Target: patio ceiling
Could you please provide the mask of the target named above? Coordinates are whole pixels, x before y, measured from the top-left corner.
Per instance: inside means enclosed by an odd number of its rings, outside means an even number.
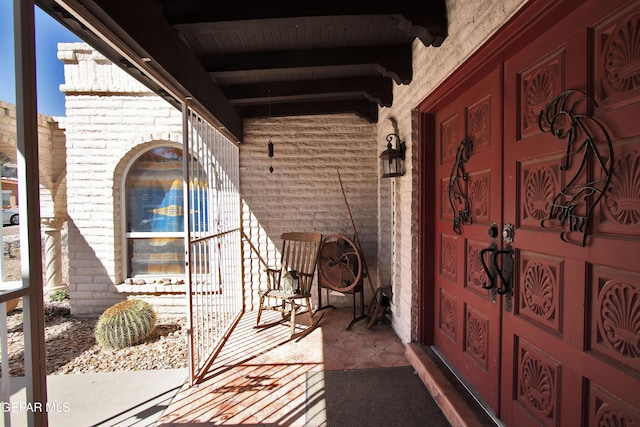
[[[408,84],[412,79],[412,44],[417,37],[424,46],[440,46],[448,34],[445,0],[391,2],[354,5],[344,2],[249,3],[228,1],[221,4],[207,0],[83,0],[37,0],[39,6],[108,58],[122,66],[153,90],[179,106],[178,101],[164,90],[152,76],[158,76],[191,97],[213,116],[218,123],[238,140],[242,140],[242,119],[314,114],[355,113],[374,123],[378,121],[378,106],[389,107],[393,102],[393,83]],[[143,63],[134,64],[122,54],[122,44]],[[105,40],[104,32],[97,29],[116,36],[119,41]]]

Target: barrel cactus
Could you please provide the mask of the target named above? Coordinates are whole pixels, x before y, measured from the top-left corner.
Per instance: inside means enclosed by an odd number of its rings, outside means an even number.
[[[98,343],[105,347],[119,349],[134,345],[142,341],[150,335],[156,327],[157,317],[155,310],[150,304],[144,301],[136,299],[131,299],[116,304],[104,311],[99,318],[96,326],[95,335]]]

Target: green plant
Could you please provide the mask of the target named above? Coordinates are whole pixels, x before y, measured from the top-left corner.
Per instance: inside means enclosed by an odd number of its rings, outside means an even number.
[[[98,320],[96,327],[95,335],[98,343],[105,347],[114,348],[119,349],[134,345],[142,341],[150,335],[155,328],[157,321],[157,316],[153,307],[147,302],[137,299],[131,299],[116,304],[104,311]]]
[[[54,291],[49,294],[49,300],[52,301],[61,302],[67,300],[69,300],[69,295],[68,291],[63,289],[59,289]]]
[[[65,318],[70,316],[70,308],[68,304],[50,303],[46,303],[44,306],[44,319],[46,323],[50,322],[57,318]]]

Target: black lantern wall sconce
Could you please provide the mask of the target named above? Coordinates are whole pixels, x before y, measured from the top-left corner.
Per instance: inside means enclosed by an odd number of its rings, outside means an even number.
[[[379,157],[381,161],[382,178],[387,178],[401,176],[405,175],[404,164],[406,148],[406,143],[400,138],[396,120],[393,118],[389,118],[393,125],[395,131],[386,136],[387,145],[387,149],[381,153]],[[393,143],[395,139],[396,148],[393,148]]]

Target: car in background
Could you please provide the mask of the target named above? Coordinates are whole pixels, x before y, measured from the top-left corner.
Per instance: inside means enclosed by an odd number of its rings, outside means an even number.
[[[19,211],[16,209],[2,209],[3,215],[3,225],[18,225],[19,223]]]

